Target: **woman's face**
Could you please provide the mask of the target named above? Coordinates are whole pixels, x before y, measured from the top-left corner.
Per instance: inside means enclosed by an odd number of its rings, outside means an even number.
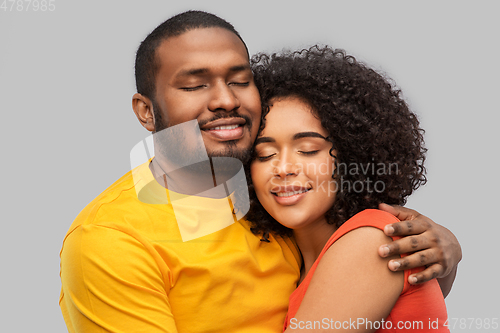
[[[266,117],[265,128],[257,139],[255,149],[256,157],[251,166],[251,174],[257,197],[265,209],[279,222],[289,228],[298,229],[318,223],[326,223],[325,213],[331,208],[335,199],[336,184],[332,176],[334,169],[334,160],[329,151],[333,144],[326,140],[328,134],[314,114],[310,106],[299,99],[294,97],[274,101]]]

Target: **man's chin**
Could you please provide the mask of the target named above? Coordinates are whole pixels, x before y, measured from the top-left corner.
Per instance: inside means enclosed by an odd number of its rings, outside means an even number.
[[[244,164],[250,161],[251,155],[251,147],[245,148],[241,148],[233,144],[221,149],[215,149],[209,150],[207,147],[207,153],[210,158],[217,157],[227,157],[234,158],[240,160]]]

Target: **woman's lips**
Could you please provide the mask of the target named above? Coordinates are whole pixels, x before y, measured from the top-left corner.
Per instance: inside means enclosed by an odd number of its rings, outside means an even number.
[[[298,187],[292,186],[294,187],[283,187],[278,190],[280,191],[270,191],[278,204],[287,206],[289,205],[293,205],[297,203],[307,195],[307,192],[312,188]]]

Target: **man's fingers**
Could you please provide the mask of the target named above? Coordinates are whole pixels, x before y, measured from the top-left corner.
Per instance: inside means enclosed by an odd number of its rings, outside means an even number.
[[[415,218],[420,214],[414,210],[410,209],[400,206],[392,206],[384,203],[380,203],[382,204],[379,204],[379,209],[387,212],[395,216],[401,221],[407,220],[411,220]]]
[[[379,247],[379,255],[382,257],[387,257],[393,255],[397,255],[404,254],[430,248],[430,245],[427,237],[419,235],[402,238]]]
[[[398,222],[386,225],[384,229],[384,233],[388,236],[402,236],[415,235],[420,234],[429,229],[430,225],[427,221],[419,218],[419,219]]]
[[[436,263],[436,252],[431,249],[421,251],[417,252],[403,258],[399,259],[390,260],[388,264],[389,269],[396,271],[405,270],[414,268],[428,265]]]
[[[444,271],[444,269],[442,265],[438,264],[435,264],[430,266],[423,271],[419,273],[410,275],[408,279],[408,282],[413,285],[416,284],[420,284],[426,282],[435,278],[441,277]]]

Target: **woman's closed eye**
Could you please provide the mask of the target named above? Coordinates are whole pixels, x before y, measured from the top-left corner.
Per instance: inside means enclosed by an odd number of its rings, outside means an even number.
[[[262,162],[265,161],[269,160],[270,159],[277,154],[275,153],[271,153],[273,154],[262,154],[257,156],[257,159]]]
[[[305,155],[313,155],[317,154],[320,150],[312,150],[310,151],[299,151],[300,154]]]

